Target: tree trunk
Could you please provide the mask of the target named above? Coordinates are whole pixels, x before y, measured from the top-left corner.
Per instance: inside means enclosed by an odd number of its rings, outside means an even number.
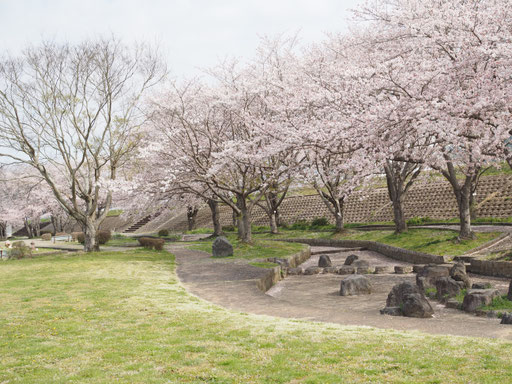
[[[209,198],[208,202],[207,202],[210,208],[212,217],[213,228],[214,232],[213,231],[213,236],[217,237],[222,235],[222,228],[220,222],[220,214],[218,201]]]
[[[233,227],[237,227],[238,225],[238,215],[236,211],[236,210],[233,209],[232,212],[232,223]]]
[[[189,206],[187,209],[188,231],[195,229],[196,224],[196,220],[198,212],[198,208],[197,207]]]
[[[97,223],[93,219],[89,218],[85,224],[84,233],[85,234],[84,251],[87,252],[100,251],[99,243],[98,243],[96,238],[97,228]]]
[[[31,223],[28,218],[24,218],[24,225],[27,232],[27,235],[29,239],[32,239],[34,237],[33,230]]]
[[[276,211],[272,211],[270,214],[270,233],[273,234],[278,234],[278,227],[277,220],[278,214]]]
[[[251,220],[250,211],[247,206],[247,202],[244,196],[237,196],[237,202],[236,204],[239,210],[237,222],[238,226],[238,236],[239,240],[245,243],[250,243],[252,239]]]
[[[386,177],[388,191],[388,195],[392,203],[393,211],[393,218],[395,225],[395,233],[401,233],[408,230],[403,207],[404,200],[407,192],[421,172],[421,167],[415,163],[387,160],[384,166]]]
[[[470,188],[463,188],[456,192],[457,198],[457,202],[459,211],[460,227],[459,238],[464,239],[470,239],[474,237],[474,235],[471,229],[471,192]]]
[[[403,210],[403,206],[402,199],[398,198],[398,199],[392,201],[394,218],[395,228],[395,233],[399,234],[400,233],[406,232],[408,229],[407,224]]]
[[[337,209],[337,211],[335,217],[335,232],[338,233],[342,232],[344,228],[344,220],[343,203],[342,199],[340,199],[341,201],[340,209]]]
[[[480,173],[480,168],[476,169],[472,175],[466,175],[464,179],[464,183],[461,185],[457,179],[457,174],[455,168],[451,162],[447,162],[447,170],[442,171],[443,176],[449,181],[456,198],[459,212],[460,226],[459,235],[459,239],[471,239],[475,237],[471,229],[471,210],[472,194],[476,187]]]

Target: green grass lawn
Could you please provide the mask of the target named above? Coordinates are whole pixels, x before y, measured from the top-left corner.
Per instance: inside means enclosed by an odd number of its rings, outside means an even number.
[[[262,239],[255,239],[252,244],[241,243],[234,234],[228,234],[227,236],[233,247],[234,254],[232,258],[253,259],[275,257],[280,258],[292,255],[293,254],[299,252],[306,247],[302,244],[294,243],[278,242]],[[193,243],[188,247],[191,249],[199,250],[211,253],[212,247],[213,239],[209,239]],[[226,260],[230,258],[222,258]]]
[[[166,252],[134,250],[121,253],[70,254],[37,259],[29,259],[0,264],[0,382],[5,383],[322,383],[360,382],[391,383],[484,383],[507,382],[512,374],[512,343],[499,340],[427,335],[417,332],[403,332],[256,316],[224,310],[187,293],[175,276],[173,256]]]
[[[330,232],[317,232],[308,230],[304,231],[294,230],[282,230],[278,235],[271,235],[270,233],[260,234],[255,234],[253,238],[260,239],[267,239],[272,238],[276,239],[293,238],[327,238],[346,239],[375,241],[399,247],[427,253],[439,255],[454,256],[461,255],[468,251],[481,245],[499,236],[499,232],[485,233],[476,233],[476,238],[472,240],[457,241],[458,232],[443,230],[423,229],[410,229],[405,233],[397,235],[393,230],[384,230],[366,231],[348,230],[341,234],[334,234]]]

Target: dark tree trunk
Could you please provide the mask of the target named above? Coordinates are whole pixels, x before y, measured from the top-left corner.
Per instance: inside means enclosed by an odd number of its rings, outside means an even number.
[[[481,168],[476,168],[472,174],[464,176],[462,185],[457,178],[456,170],[452,162],[448,161],[447,164],[447,169],[442,171],[443,176],[449,181],[456,198],[459,212],[460,225],[459,236],[460,239],[470,239],[474,238],[474,234],[471,229],[471,211],[472,195],[476,189],[479,178],[481,174]]]
[[[198,208],[194,206],[189,206],[187,209],[187,216],[188,226],[188,230],[192,230],[195,229],[196,224],[196,220],[198,212]]]
[[[407,231],[407,226],[403,206],[407,192],[421,172],[421,166],[415,163],[402,162],[387,160],[384,166],[386,177],[388,192],[389,197],[392,203],[395,228],[395,233],[401,233]]]
[[[210,198],[207,202],[209,207],[211,211],[213,227],[214,233],[213,231],[213,236],[217,237],[222,235],[222,228],[220,222],[220,216],[219,205],[218,201],[211,199]]]
[[[239,210],[238,218],[237,222],[238,226],[238,237],[242,242],[246,243],[250,243],[252,240],[251,217],[250,210],[247,204],[246,198],[243,196],[237,196],[237,207]]]
[[[96,237],[97,231],[97,224],[93,218],[88,218],[84,226],[85,241],[84,244],[84,251],[89,252],[93,252],[100,251],[99,244]]]
[[[24,225],[27,232],[27,235],[29,239],[32,239],[34,237],[33,228],[31,223],[29,219],[30,218],[24,218]]]
[[[317,190],[322,200],[329,210],[334,217],[335,221],[335,232],[338,233],[343,232],[344,228],[344,210],[345,196],[338,198],[334,198],[330,195],[322,191]]]

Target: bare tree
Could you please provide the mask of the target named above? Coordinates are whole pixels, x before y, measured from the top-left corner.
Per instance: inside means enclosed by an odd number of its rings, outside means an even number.
[[[19,57],[7,57],[0,62],[0,156],[4,163],[24,163],[34,168],[44,179],[63,208],[82,225],[85,233],[85,251],[99,250],[96,238],[96,232],[109,211],[112,201],[112,193],[109,187],[116,178],[119,169],[128,160],[140,137],[138,129],[145,119],[141,110],[142,96],[165,76],[165,68],[148,45],[128,47],[114,38],[86,42],[76,45],[45,42],[39,46],[26,48]]]

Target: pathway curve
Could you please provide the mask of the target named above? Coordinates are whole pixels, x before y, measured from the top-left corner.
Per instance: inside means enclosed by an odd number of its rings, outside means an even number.
[[[178,276],[189,292],[211,302],[226,308],[243,312],[299,319],[401,330],[416,330],[434,334],[442,334],[512,339],[512,326],[499,325],[499,319],[486,319],[467,314],[432,302],[436,315],[433,319],[420,319],[380,315],[379,310],[384,307],[386,297],[392,286],[399,281],[413,280],[415,275],[369,275],[377,293],[363,296],[343,297],[338,295],[340,282],[343,276],[330,274],[307,276],[291,276],[278,283],[267,294],[260,291],[256,285],[258,280],[267,272],[263,269],[251,266],[244,260],[231,260],[213,259],[209,253],[188,249],[186,244],[172,244],[166,248],[176,256]],[[350,253],[355,253],[364,259],[385,261],[390,259],[370,251],[342,251],[338,254],[331,254],[331,259],[343,258]],[[493,278],[493,284],[502,290],[506,289],[508,281]],[[307,263],[314,263],[316,255]],[[404,264],[392,261],[393,264]]]

